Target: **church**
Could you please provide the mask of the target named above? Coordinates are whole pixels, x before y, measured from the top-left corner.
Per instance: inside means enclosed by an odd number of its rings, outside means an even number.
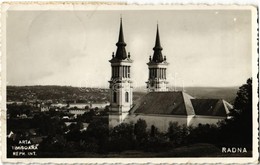
[[[116,44],[117,48],[116,53],[112,52],[112,59],[110,60],[112,71],[111,80],[109,81],[110,97],[109,122],[109,127],[112,128],[124,122],[128,123],[132,122],[135,123],[138,119],[142,119],[146,121],[148,128],[155,126],[161,131],[167,131],[170,122],[178,122],[179,125],[196,126],[199,124],[215,124],[219,121],[227,118],[230,109],[232,109],[232,105],[222,99],[201,99],[195,98],[182,91],[169,91],[167,85],[167,75],[166,73],[168,64],[166,57],[161,54],[163,49],[160,42],[160,38],[158,24],[156,34],[155,45],[153,49],[154,52],[152,57],[150,56],[147,64],[149,74],[148,81],[146,82],[148,91],[146,95],[144,96],[133,105],[133,89],[131,75],[131,66],[133,61],[129,52],[126,52],[126,44],[124,40],[123,27],[121,17],[118,42]]]

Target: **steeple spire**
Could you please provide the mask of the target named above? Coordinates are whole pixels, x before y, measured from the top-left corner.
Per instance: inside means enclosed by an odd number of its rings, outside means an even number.
[[[109,110],[109,127],[114,127],[119,124],[123,122],[126,117],[128,116],[129,112],[133,106],[133,88],[131,78],[131,68],[132,62],[130,53],[127,54],[125,49],[126,43],[124,42],[123,29],[122,21],[122,17],[120,17],[120,26],[118,42],[116,44],[117,47],[116,54],[112,53],[112,59],[108,61],[111,63],[111,78],[109,82],[110,103]]]
[[[163,57],[161,52],[163,48],[161,46],[159,32],[159,27],[157,22],[157,29],[156,36],[155,47],[153,48],[154,52],[152,60],[154,62],[161,62],[163,61]]]
[[[115,58],[120,59],[118,60],[123,60],[127,58],[127,54],[125,49],[126,43],[124,41],[123,29],[122,22],[122,16],[120,19],[120,28],[118,42],[116,43],[117,49]]]
[[[159,33],[159,29],[158,22],[157,23],[157,27],[155,45],[153,49],[154,51],[153,57],[150,56],[149,58],[149,62],[147,63],[149,71],[149,77],[147,82],[147,87],[149,92],[157,92],[168,91],[167,83],[168,85],[168,83],[166,79],[166,73],[168,62],[166,62],[166,56],[163,57],[162,52],[161,52],[163,48],[161,46]]]

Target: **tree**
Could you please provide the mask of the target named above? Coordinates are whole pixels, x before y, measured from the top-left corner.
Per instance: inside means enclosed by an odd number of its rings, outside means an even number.
[[[39,151],[48,152],[52,152],[50,153],[57,152],[62,152],[67,150],[66,145],[67,142],[65,138],[61,135],[55,135],[53,136],[49,136],[43,139],[44,140],[40,143],[39,147]]]
[[[133,149],[135,145],[134,144],[134,127],[133,123],[127,124],[129,123],[121,123],[121,124],[113,128],[110,133],[110,150],[115,151],[122,151],[126,150]]]
[[[216,125],[212,124],[199,124],[198,126],[194,127],[189,127],[188,129],[189,133],[187,137],[187,142],[192,144],[193,143],[212,143],[214,144],[219,141],[218,136],[218,127]]]
[[[18,116],[16,115],[19,115],[26,114],[27,116],[30,115],[33,110],[34,108],[35,110],[35,108],[29,105],[21,104],[23,105],[18,105],[14,103],[14,104],[7,105],[7,106],[8,111],[6,112],[10,114],[10,118],[14,118]]]
[[[153,125],[151,126],[150,137],[156,137],[159,133],[158,128],[157,128]]]
[[[135,125],[134,128],[134,133],[136,137],[137,141],[142,141],[146,139],[147,139],[147,134],[146,130],[147,126],[146,121],[142,119],[139,119]]]
[[[239,89],[236,96],[234,104],[234,108],[230,111],[230,119],[227,119],[219,124],[220,126],[220,134],[222,135],[222,139],[224,142],[233,144],[242,145],[249,147],[252,147],[252,94],[252,78],[251,78],[249,79],[248,79],[246,84],[242,85]]]
[[[107,151],[107,146],[109,134],[109,128],[107,123],[102,121],[103,120],[93,120],[89,125],[87,129],[86,134],[85,140],[89,146],[94,145],[95,145],[98,151],[98,152],[102,152],[102,153]],[[89,143],[90,142],[92,143]]]
[[[237,96],[235,100],[234,107],[236,109],[241,112],[241,113],[246,112],[245,114],[252,114],[252,78],[251,78],[249,79],[248,79],[246,84],[242,85],[239,89],[238,93],[237,91]]]
[[[71,132],[75,131],[79,131],[83,128],[83,124],[80,122],[76,122],[78,123],[73,123],[70,125],[68,126],[70,127],[68,127]]]
[[[181,140],[182,136],[182,130],[181,126],[179,126],[177,122],[170,122],[169,125],[168,129],[168,133],[167,134],[170,140],[171,141],[175,144],[180,144],[182,139]]]
[[[160,132],[158,128],[153,125],[152,124],[148,138],[144,141],[144,145],[141,147],[144,151],[153,152],[164,152],[168,150],[168,149],[172,147],[168,140],[167,135],[164,133]]]
[[[89,112],[85,112],[83,115],[79,115],[78,118],[79,121],[83,122],[87,122],[88,123],[92,122],[93,118],[94,115],[95,117],[95,111],[92,109],[91,108]]]
[[[67,128],[64,122],[57,117],[52,118],[48,115],[41,113],[36,115],[35,115],[33,119],[32,118],[32,123],[34,127],[38,128],[40,133],[43,135],[50,135],[63,134],[66,130],[67,132]]]

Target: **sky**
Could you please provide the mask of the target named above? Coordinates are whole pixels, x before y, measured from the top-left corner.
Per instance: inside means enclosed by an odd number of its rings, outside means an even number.
[[[170,86],[212,86],[216,87],[235,86],[240,86],[245,83],[248,78],[252,76],[252,57],[251,14],[250,10],[144,10],[112,10],[106,11],[102,10],[88,11],[50,11],[8,11],[7,20],[6,48],[7,66],[7,85],[63,85],[89,87],[108,87],[111,76],[111,69],[109,61],[116,50],[116,43],[118,39],[120,20],[122,14],[125,43],[127,43],[126,50],[131,53],[131,57],[134,61],[131,69],[134,86],[144,86],[148,78],[148,66],[149,56],[153,54],[153,48],[155,43],[156,25],[158,21],[163,55],[167,57],[169,64],[167,71],[167,78]]]

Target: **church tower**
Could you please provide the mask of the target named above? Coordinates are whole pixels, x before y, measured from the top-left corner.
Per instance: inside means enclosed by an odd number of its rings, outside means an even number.
[[[159,28],[157,23],[157,29],[156,36],[155,47],[153,48],[154,52],[153,57],[150,56],[149,61],[147,64],[149,69],[149,77],[147,82],[147,87],[149,92],[168,91],[167,85],[168,83],[166,79],[166,72],[167,66],[168,64],[166,60],[166,56],[163,57],[162,52],[161,52],[163,48],[161,46],[159,32]]]
[[[126,44],[124,41],[123,30],[122,21],[122,17],[120,20],[120,25],[119,38],[117,44],[116,42],[117,49],[116,54],[112,53],[112,58],[109,62],[111,63],[112,72],[110,73],[112,74],[109,87],[110,89],[110,100],[109,121],[109,127],[113,127],[119,124],[125,119],[128,114],[128,113],[132,106],[132,96],[133,98],[132,90],[133,90],[130,72],[131,65],[133,61],[130,58],[130,53],[127,54],[125,48]]]

